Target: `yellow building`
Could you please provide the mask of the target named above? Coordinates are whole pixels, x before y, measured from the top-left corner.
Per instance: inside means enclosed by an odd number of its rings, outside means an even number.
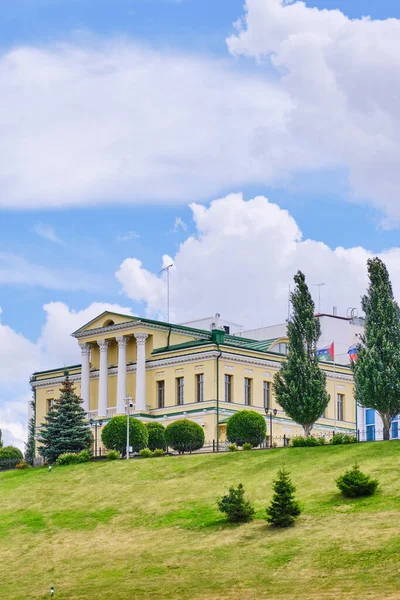
[[[88,418],[105,424],[114,415],[125,414],[128,396],[134,400],[131,413],[145,422],[157,421],[167,425],[176,419],[185,418],[194,420],[204,428],[206,442],[211,444],[218,436],[222,443],[225,439],[226,420],[235,412],[244,408],[254,410],[265,416],[265,407],[277,412],[273,417],[273,439],[279,446],[285,437],[289,438],[302,433],[302,429],[286,416],[275,400],[272,388],[273,377],[279,368],[287,347],[285,339],[258,341],[228,334],[222,329],[205,330],[109,312],[105,312],[72,334],[78,341],[82,355],[82,364],[68,367],[77,394],[81,396]],[[324,417],[314,426],[314,433],[356,432],[356,416],[352,374],[349,367],[324,363],[321,367],[327,374],[327,387],[331,400]],[[36,426],[40,427],[52,403],[58,398],[65,368],[33,373],[31,382],[35,398]],[[267,424],[270,435],[270,417]]]

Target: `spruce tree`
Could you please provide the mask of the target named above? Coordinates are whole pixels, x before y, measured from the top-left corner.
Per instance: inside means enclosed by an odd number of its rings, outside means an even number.
[[[378,257],[368,260],[368,271],[370,282],[367,293],[362,299],[362,308],[365,313],[365,332],[361,339],[362,343],[358,349],[357,360],[353,363],[355,386],[355,395],[357,403],[366,408],[375,409],[381,417],[383,424],[383,438],[387,441],[390,437],[390,429],[392,421],[400,412],[400,316],[399,307],[394,298],[391,284],[386,266]]]
[[[278,476],[273,485],[274,495],[270,505],[266,511],[267,514],[266,519],[270,524],[276,527],[287,527],[293,525],[295,518],[299,516],[301,512],[298,502],[294,498],[294,493],[296,489],[290,479],[289,474],[284,469],[278,470]]]
[[[32,415],[29,420],[28,427],[28,437],[27,442],[25,445],[25,459],[29,464],[33,465],[34,460],[35,456],[35,429],[36,431],[35,422],[35,406],[34,402],[31,402],[32,411]]]
[[[1,428],[0,430],[0,448],[4,447],[3,446],[2,433]]]
[[[39,441],[41,444],[39,451],[48,461],[53,462],[64,452],[78,453],[83,450],[91,448],[92,442],[92,434],[86,422],[86,414],[82,406],[82,400],[75,394],[73,385],[69,378],[68,370],[66,371],[63,385],[60,391],[60,398],[54,402],[54,406],[50,409],[45,421],[41,428]]]
[[[315,423],[325,411],[329,402],[329,395],[326,390],[326,376],[320,368],[316,354],[317,344],[321,334],[320,321],[314,317],[314,303],[306,283],[304,274],[299,271],[294,278],[296,286],[291,298],[293,313],[287,327],[287,333],[289,340],[289,351],[288,356],[283,362],[280,370],[274,377],[274,389],[277,401],[288,416],[303,427],[305,436],[309,436]]]

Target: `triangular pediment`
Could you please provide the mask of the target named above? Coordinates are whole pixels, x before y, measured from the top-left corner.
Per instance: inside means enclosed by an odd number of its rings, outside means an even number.
[[[105,311],[93,319],[89,322],[84,325],[72,334],[73,336],[101,328],[105,328],[109,326],[122,324],[123,323],[127,323],[131,321],[136,321],[139,319],[130,315],[125,315],[118,313],[109,311]]]

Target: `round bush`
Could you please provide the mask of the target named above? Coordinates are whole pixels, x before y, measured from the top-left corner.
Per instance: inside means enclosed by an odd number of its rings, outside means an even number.
[[[346,498],[350,498],[367,497],[373,495],[377,489],[379,484],[378,480],[372,478],[360,471],[359,465],[355,464],[351,470],[348,470],[335,481],[339,489]]]
[[[183,419],[174,422],[167,426],[165,432],[166,444],[180,453],[197,450],[203,447],[204,443],[204,432],[201,426],[194,422],[187,419]]]
[[[151,458],[153,455],[152,451],[148,448],[141,449],[139,453],[142,458]]]
[[[159,457],[164,456],[165,453],[163,449],[157,448],[152,452],[153,457]]]
[[[23,455],[21,451],[17,448],[13,446],[6,446],[2,448],[0,448],[0,461],[4,461],[9,460],[13,461],[16,460],[21,460],[23,459]]]
[[[119,452],[115,450],[110,450],[107,454],[106,456],[108,460],[116,460],[120,458],[120,452]]]
[[[352,444],[357,442],[357,440],[356,436],[352,435],[344,434],[335,434],[332,438],[332,442],[331,440],[332,445]]]
[[[121,415],[113,417],[102,430],[101,439],[106,448],[110,450],[116,450],[124,455],[126,454],[127,420],[126,416]],[[130,416],[129,431],[129,441],[132,448],[133,452],[138,452],[142,449],[147,447],[148,443],[148,429],[142,422]]]
[[[227,423],[226,433],[228,441],[232,443],[236,443],[238,446],[242,446],[247,443],[255,447],[261,444],[266,435],[266,423],[263,416],[253,411],[245,410],[234,413],[228,420]]]
[[[166,448],[165,431],[165,427],[160,423],[155,422],[153,423],[147,423],[146,425],[148,432],[149,437],[148,440],[148,448],[153,451],[159,449],[165,450]]]

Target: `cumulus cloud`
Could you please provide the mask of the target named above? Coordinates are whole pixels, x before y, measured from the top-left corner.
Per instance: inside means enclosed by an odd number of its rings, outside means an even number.
[[[366,260],[373,254],[361,247],[347,249],[340,247],[332,249],[320,241],[303,239],[298,225],[288,212],[261,196],[245,201],[241,194],[232,194],[215,201],[208,207],[197,204],[191,205],[197,233],[185,240],[173,258],[163,257],[163,265],[168,259],[175,264],[171,272],[171,319],[180,322],[219,312],[223,317],[242,324],[247,328],[283,322],[287,315],[288,288],[297,269],[303,270],[310,285],[322,282],[327,283],[322,292],[321,310],[330,311],[335,305],[343,316],[349,306],[360,308],[360,298],[367,286]],[[165,299],[166,287],[162,275],[146,270],[138,259],[130,258],[124,261],[116,274],[123,287],[123,291],[132,299],[145,302],[149,315],[165,314]],[[400,248],[394,248],[380,253],[391,273],[395,292],[400,295]],[[317,288],[310,288],[317,298]]]
[[[281,184],[297,173],[337,168],[348,175],[353,199],[370,201],[395,220],[400,218],[399,123],[400,20],[349,19],[339,11],[310,8],[300,1],[246,0],[244,16],[236,23],[236,33],[229,37],[226,60],[143,46],[129,40],[75,39],[65,44],[14,48],[0,57],[0,123],[4,123],[0,153],[0,207],[53,207],[116,202],[182,202],[205,199],[230,189],[240,189],[246,184]],[[254,69],[246,72],[234,56],[254,57]],[[264,68],[264,61],[276,72]]]
[[[323,10],[307,7],[304,2],[279,0],[246,0],[244,16],[236,23],[237,33],[227,38],[228,48],[233,55],[244,55],[270,62],[280,76],[279,89],[292,101],[288,125],[292,135],[303,142],[304,152],[320,152],[332,166],[340,166],[348,169],[350,183],[355,196],[368,199],[396,220],[400,220],[400,205],[398,201],[400,186],[398,167],[400,156],[400,116],[398,102],[400,87],[398,75],[400,64],[400,20],[348,19],[340,10]]]
[[[32,398],[29,385],[29,378],[34,371],[60,367],[80,363],[80,352],[77,342],[70,334],[105,310],[109,310],[125,314],[132,314],[131,309],[116,304],[102,303],[94,303],[82,310],[76,311],[61,302],[54,302],[44,306],[45,323],[42,329],[39,339],[33,342],[0,321],[0,379],[2,383],[0,391],[0,427],[2,431],[5,444],[13,444],[23,449],[26,435],[29,402]]]

